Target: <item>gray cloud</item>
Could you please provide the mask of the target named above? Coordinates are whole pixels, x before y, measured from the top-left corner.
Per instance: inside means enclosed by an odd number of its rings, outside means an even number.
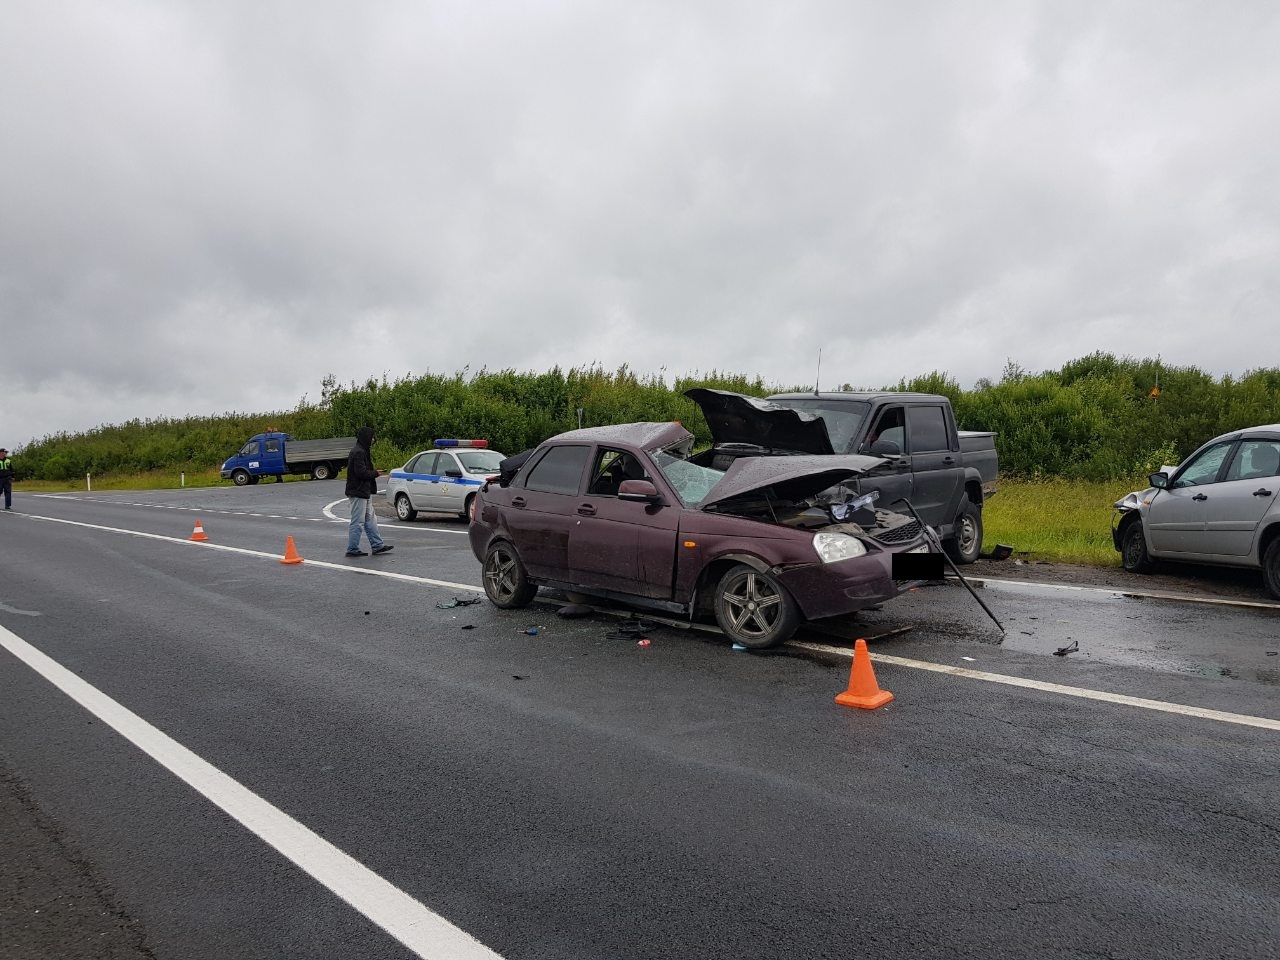
[[[999,374],[1007,358],[1043,370],[1101,348],[1229,374],[1278,363],[1266,353],[1280,305],[1277,169],[1280,15],[1267,3],[994,3],[977,5],[840,3],[833,0],[750,10],[739,4],[505,3],[118,4],[13,2],[0,7],[0,120],[10,145],[0,157],[0,298],[6,377],[0,443],[127,419],[290,408],[331,372],[341,381],[463,369],[628,364],[639,372],[739,371],[782,384],[811,383],[820,346],[824,382],[877,385],[939,368],[966,385]]]

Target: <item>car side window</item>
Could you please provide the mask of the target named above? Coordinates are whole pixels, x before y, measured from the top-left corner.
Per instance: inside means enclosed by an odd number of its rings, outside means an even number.
[[[1199,454],[1184,468],[1172,486],[1175,489],[1217,482],[1222,465],[1234,442],[1227,441],[1210,447]]]
[[[647,473],[634,455],[621,451],[605,448],[598,451],[591,473],[592,481],[588,492],[597,495],[617,496],[622,481],[630,479],[648,479]]]
[[[575,494],[579,492],[583,471],[590,453],[590,447],[575,445],[553,446],[535,465],[524,482],[526,490],[564,494]]]
[[[909,436],[911,453],[937,452],[950,450],[950,444],[944,411],[940,405],[910,406],[907,410],[907,419],[910,430]],[[882,437],[882,439],[894,439],[891,437]]]
[[[435,475],[436,472],[435,467],[439,455],[435,452],[424,452],[413,460],[407,472],[416,474]]]
[[[277,439],[268,439],[266,442],[266,453],[278,453],[280,450],[280,441]]]
[[[1262,440],[1244,440],[1240,444],[1228,469],[1226,480],[1270,478],[1280,474],[1280,441]]]
[[[250,441],[242,452],[243,455],[254,457],[259,455],[260,446],[258,441]]]
[[[905,424],[903,407],[889,407],[882,411],[871,431],[868,435],[867,446],[878,441],[889,441],[897,444],[900,450],[905,451]]]

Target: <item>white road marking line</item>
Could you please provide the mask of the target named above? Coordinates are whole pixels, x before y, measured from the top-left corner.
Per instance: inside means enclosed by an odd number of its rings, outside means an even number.
[[[437,528],[410,523],[403,523],[397,522],[392,528],[398,530],[408,530],[456,534],[467,534],[466,528],[459,530],[455,528]],[[326,517],[337,522],[349,523],[349,517],[345,518],[334,515],[333,508],[340,504],[347,505],[350,501],[346,498],[327,503],[322,511]],[[381,518],[378,523],[381,525]]]
[[[871,660],[900,666],[1082,698],[1187,716],[1276,730],[1280,730],[1280,721],[1101,691],[974,670],[966,668],[881,654],[871,654]],[[191,546],[219,550],[278,560],[278,555],[203,541],[203,542],[30,514],[22,514],[27,518],[39,521],[60,523]],[[322,561],[307,560],[302,564],[353,573],[483,593],[483,587]],[[851,658],[854,652],[848,648],[791,640],[787,646]]]
[[[1280,720],[1233,713],[1161,701],[982,671],[950,665],[874,653],[869,656],[876,662],[1052,693],[1198,718],[1225,722],[1280,731]],[[853,649],[814,643],[793,641],[788,646],[852,658]]]
[[[502,960],[498,954],[300,823],[5,628],[0,626],[0,645],[70,698],[252,832],[417,955],[424,958],[448,957],[463,960]]]
[[[22,514],[26,518],[40,522],[50,522],[68,525],[200,548],[206,548],[268,559],[279,560],[282,555],[203,541],[194,541],[187,539],[82,522],[31,514]],[[345,564],[309,559],[304,557],[304,563],[299,566],[311,566],[357,574],[384,577],[390,579],[460,590],[483,592],[483,586],[452,582],[382,570],[350,566]]]
[[[1280,604],[1262,601],[1249,601],[1224,598],[1202,597],[1165,591],[1145,590],[1137,590],[1084,585],[1071,585],[970,576],[966,578],[971,583],[991,583],[1019,587],[1031,587],[1071,591],[1107,593],[1113,595],[1159,599],[1226,606],[1234,606],[1280,610]],[[948,576],[948,583],[956,579],[952,576]]]

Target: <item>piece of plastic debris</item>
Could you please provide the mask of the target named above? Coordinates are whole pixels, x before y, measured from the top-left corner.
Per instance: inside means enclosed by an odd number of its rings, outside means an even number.
[[[570,603],[558,609],[557,614],[562,617],[571,619],[590,616],[594,612],[592,608],[586,604]]]
[[[963,656],[962,659],[966,661],[972,662],[976,662],[976,658],[971,657],[967,656]]]
[[[647,638],[642,638],[637,641],[637,645],[643,647],[647,647],[651,645],[651,640]]]
[[[469,630],[474,629],[474,624],[466,624],[460,627],[463,630]]]
[[[1065,657],[1068,654],[1079,650],[1079,646],[1078,641],[1073,641],[1070,645],[1061,647],[1054,651],[1055,656]]]
[[[732,650],[737,651],[745,651],[747,648],[743,645],[736,642],[732,644]]]
[[[528,628],[523,631],[526,635],[536,636],[542,628],[538,626]]]
[[[527,679],[527,676],[523,675],[512,675],[513,679],[518,680],[523,680]]]
[[[480,602],[480,598],[461,598],[455,597],[447,601],[440,601],[435,604],[436,608],[444,609],[475,604]]]

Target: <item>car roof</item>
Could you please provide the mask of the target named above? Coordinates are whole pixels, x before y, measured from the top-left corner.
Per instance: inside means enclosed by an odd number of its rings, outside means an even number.
[[[645,422],[584,428],[569,431],[549,438],[545,443],[618,443],[631,445],[644,449],[657,449],[671,445],[693,435],[677,421],[662,422]]]
[[[1280,423],[1247,427],[1227,432],[1211,439],[1208,444],[1230,439],[1234,439],[1247,436],[1263,439],[1280,439]]]
[[[827,392],[795,392],[771,394],[766,399],[771,400],[812,399],[872,401],[884,399],[906,401],[944,401],[948,399],[942,395],[899,391],[829,391]]]

